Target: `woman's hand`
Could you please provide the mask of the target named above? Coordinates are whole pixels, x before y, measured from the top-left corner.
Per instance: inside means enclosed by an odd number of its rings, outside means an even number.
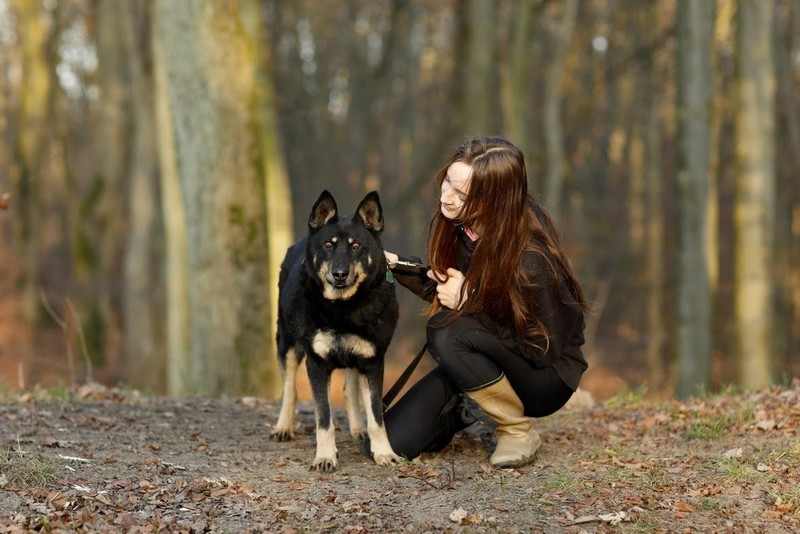
[[[391,265],[396,263],[399,258],[400,257],[396,254],[388,251],[384,251],[384,254],[386,258],[388,263]]]
[[[447,272],[448,278],[446,282],[441,283],[436,278],[433,272],[429,270],[426,275],[431,279],[437,282],[437,298],[442,305],[450,309],[458,309],[464,304],[461,300],[461,288],[465,279],[464,275],[460,271],[448,267]]]

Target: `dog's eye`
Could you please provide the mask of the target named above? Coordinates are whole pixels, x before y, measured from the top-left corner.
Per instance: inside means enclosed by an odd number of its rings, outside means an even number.
[[[333,243],[330,241],[326,241],[324,244],[324,248],[326,249],[330,249],[333,248]]]
[[[358,250],[361,248],[361,244],[357,242],[353,242],[351,245],[351,247],[352,249],[357,251]]]

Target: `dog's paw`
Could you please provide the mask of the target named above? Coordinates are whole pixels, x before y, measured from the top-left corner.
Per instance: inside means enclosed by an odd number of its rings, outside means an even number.
[[[399,463],[402,459],[394,453],[387,453],[385,454],[373,454],[373,458],[376,464],[382,466],[387,466]]]
[[[316,457],[309,470],[322,472],[325,473],[332,472],[337,469],[338,465],[337,459],[335,457],[331,458],[327,457]]]
[[[273,441],[284,442],[292,440],[293,436],[291,429],[276,428],[271,431],[269,435],[269,439]]]

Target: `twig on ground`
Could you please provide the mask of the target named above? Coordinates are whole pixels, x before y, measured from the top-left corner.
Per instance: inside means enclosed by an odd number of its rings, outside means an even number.
[[[89,383],[93,382],[92,364],[88,352],[88,347],[80,320],[76,311],[70,299],[67,296],[66,303],[72,314],[77,327],[87,371],[87,380]]]
[[[69,341],[68,323],[58,315],[51,305],[42,287],[39,288],[40,299],[44,307],[48,314],[52,319],[64,333],[66,345],[67,360],[70,378],[70,383],[75,384],[75,376],[74,359],[71,345]]]

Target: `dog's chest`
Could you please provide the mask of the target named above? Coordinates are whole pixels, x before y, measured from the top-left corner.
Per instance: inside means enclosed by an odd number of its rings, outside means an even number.
[[[375,343],[359,335],[351,333],[341,333],[331,329],[318,329],[311,335],[311,348],[316,355],[332,363],[339,363],[344,366],[348,366],[348,362],[354,358],[370,359],[375,357],[377,352]]]

